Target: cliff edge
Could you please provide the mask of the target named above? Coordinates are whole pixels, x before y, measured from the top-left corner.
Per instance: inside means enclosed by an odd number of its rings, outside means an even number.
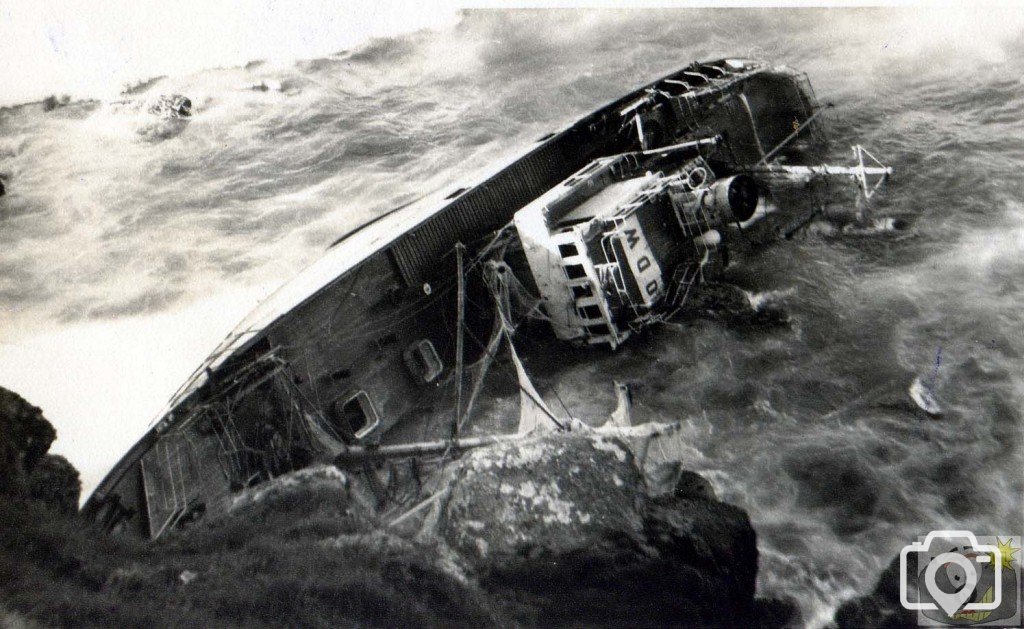
[[[63,459],[46,454],[56,434],[38,409],[10,391],[0,391],[4,437],[0,444],[7,499],[0,502],[0,592],[4,625],[82,626],[166,626],[184,624],[246,626],[368,625],[373,626],[762,626],[765,607],[754,599],[757,564],[756,536],[745,511],[717,500],[709,484],[694,473],[677,474],[675,485],[649,482],[626,441],[592,431],[555,433],[479,448],[447,462],[434,476],[428,508],[396,525],[394,512],[382,514],[362,475],[326,465],[304,469],[238,493],[226,514],[208,518],[147,543],[104,534],[79,519],[72,506],[78,502],[78,473]]]

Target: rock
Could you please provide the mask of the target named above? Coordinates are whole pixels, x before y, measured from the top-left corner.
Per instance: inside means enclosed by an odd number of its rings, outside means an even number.
[[[24,496],[27,492],[29,474],[43,458],[56,436],[56,431],[48,421],[44,418],[40,409],[32,405],[19,395],[0,387],[0,495]]]
[[[171,94],[169,95],[160,95],[155,99],[148,103],[148,112],[165,119],[172,118],[186,118],[191,116],[193,112],[192,109],[193,105],[191,99],[183,95],[177,94]]]
[[[263,92],[272,91],[280,92],[284,90],[281,81],[271,80],[263,80],[257,83],[250,84],[247,88],[253,91],[259,91]]]
[[[207,515],[210,524],[232,522],[253,531],[263,527],[279,527],[287,529],[294,539],[327,536],[336,534],[371,531],[381,527],[373,496],[357,478],[343,472],[331,465],[319,464],[284,474],[273,479],[245,489],[233,495],[225,509],[219,507]]]
[[[161,95],[156,98],[144,103],[147,112],[156,118],[143,124],[135,131],[147,141],[158,142],[171,139],[182,133],[186,128],[193,114],[193,103],[188,97],[178,94]]]
[[[932,418],[942,417],[943,411],[941,406],[935,397],[931,385],[925,383],[919,375],[913,381],[908,389],[908,393],[915,405],[927,415]]]
[[[834,616],[834,623],[840,629],[854,628],[875,629],[890,629],[918,627],[916,613],[906,609],[900,604],[900,559],[898,554],[881,575],[872,593],[844,602],[837,610]],[[916,566],[909,567],[916,573]]]
[[[617,625],[711,624],[744,626],[754,622],[754,592],[758,557],[754,532],[744,511],[716,500],[699,481],[689,476],[683,494],[652,497],[628,447],[620,440],[591,434],[582,436],[557,434],[473,451],[446,471],[450,496],[439,508],[438,532],[464,560],[471,571],[491,594],[512,598],[520,606],[519,623],[543,625],[586,624]]]
[[[173,584],[176,576],[173,568],[157,564],[153,565],[146,563],[132,563],[132,564],[112,570],[103,584],[103,590],[112,592],[120,596],[124,596],[144,590],[154,584],[159,584],[164,587],[168,587]]]
[[[760,598],[755,600],[755,613],[757,620],[757,627],[765,629],[798,629],[806,626],[798,604],[794,599],[787,597],[782,599],[778,598],[770,598],[766,599]]]
[[[134,131],[146,141],[155,142],[172,139],[186,130],[194,112],[194,103],[189,97],[179,94],[164,94],[144,99],[129,98],[108,102],[111,111],[118,114],[126,114],[135,118],[139,125]]]
[[[335,495],[346,500],[350,497],[354,498],[359,502],[363,502],[362,496],[352,490],[352,481],[347,474],[332,465],[320,464],[290,472],[274,479],[242,490],[232,496],[228,508],[229,513],[251,510],[255,508],[271,511],[290,511],[298,503],[326,495]],[[372,507],[365,505],[365,511],[372,511]]]
[[[535,545],[548,553],[564,553],[579,548],[582,540],[599,536],[605,529],[639,534],[643,524],[636,503],[643,482],[626,445],[609,440],[553,437],[538,441],[504,444],[473,451],[459,463],[446,510],[447,525],[441,533],[453,547],[465,556],[489,562],[528,556]]]
[[[670,494],[680,498],[695,498],[711,500],[717,500],[717,496],[713,487],[709,481],[698,473],[683,469],[682,464],[677,461],[670,461],[655,466],[647,472],[646,478],[648,494],[652,496]]]
[[[61,513],[72,514],[77,512],[81,486],[78,472],[63,456],[46,454],[57,435],[52,425],[44,418],[40,409],[32,405],[19,395],[0,387],[0,494],[15,497],[28,497],[39,500]]]
[[[0,196],[2,196],[6,193],[6,189],[4,183],[2,179],[0,179]]]
[[[28,478],[28,490],[31,498],[42,501],[56,511],[69,515],[77,512],[81,490],[81,484],[78,471],[63,456],[47,454],[31,472]]]
[[[316,490],[319,486],[345,493],[349,484],[348,477],[336,467],[327,465],[316,465],[283,475],[275,479],[241,490],[232,496],[229,510],[232,511],[245,508],[256,503],[268,503],[286,500],[295,493]]]
[[[692,498],[708,500],[717,500],[717,496],[713,487],[709,481],[701,475],[691,471],[686,470],[682,470],[673,490],[676,497],[685,498]]]
[[[65,94],[58,97],[55,95],[50,95],[41,101],[44,112],[49,112],[59,108],[67,106],[70,102],[70,96]]]
[[[133,83],[126,83],[120,93],[122,95],[128,96],[141,94],[166,77],[165,74],[151,78],[137,81]]]
[[[721,321],[729,325],[742,326],[763,326],[786,325],[789,320],[789,315],[780,305],[760,299],[755,303],[745,291],[737,286],[723,282],[703,282],[689,296],[679,312],[682,317],[710,319]]]

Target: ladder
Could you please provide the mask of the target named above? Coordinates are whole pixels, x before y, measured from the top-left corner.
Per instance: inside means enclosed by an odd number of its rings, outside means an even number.
[[[700,279],[700,263],[682,265],[676,268],[670,282],[670,291],[666,297],[666,303],[667,309],[673,314],[685,305],[688,298]]]

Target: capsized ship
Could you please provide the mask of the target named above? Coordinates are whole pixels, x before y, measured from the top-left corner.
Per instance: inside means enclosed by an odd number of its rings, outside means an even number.
[[[730,248],[787,237],[822,211],[822,202],[805,193],[820,179],[850,178],[868,198],[891,172],[858,146],[853,167],[817,165],[825,142],[818,104],[805,74],[745,58],[693,64],[651,83],[542,138],[516,158],[478,179],[393,210],[338,240],[324,256],[262,303],[226,338],[174,396],[151,429],[108,474],[83,507],[85,515],[106,529],[151,538],[228,508],[235,492],[315,462],[363,461],[361,470],[374,479],[368,460],[351,455],[390,447],[408,457],[425,449],[402,441],[407,428],[441,416],[453,417],[451,430],[432,436],[452,442],[469,416],[501,332],[511,341],[512,292],[521,304],[516,316],[543,319],[560,341],[617,348],[639,329],[672,318],[700,287],[727,265]],[[466,374],[476,377],[468,395],[462,395]],[[491,337],[490,343],[466,343],[471,338]]]

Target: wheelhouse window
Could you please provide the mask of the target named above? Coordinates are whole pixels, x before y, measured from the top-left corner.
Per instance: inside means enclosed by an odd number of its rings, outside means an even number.
[[[582,265],[576,264],[571,264],[563,267],[569,280],[574,280],[586,277],[586,270]]]

